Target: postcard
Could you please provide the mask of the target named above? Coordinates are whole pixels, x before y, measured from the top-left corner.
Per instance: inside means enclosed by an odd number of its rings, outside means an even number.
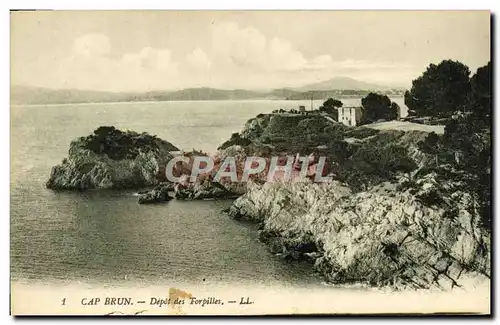
[[[491,12],[487,11],[239,11],[111,10],[105,11],[23,10],[10,12],[11,62],[10,285],[11,315],[137,315],[336,315],[491,314],[491,145],[492,127]]]

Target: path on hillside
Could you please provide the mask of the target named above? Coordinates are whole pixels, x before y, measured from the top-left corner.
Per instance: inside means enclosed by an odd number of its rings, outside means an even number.
[[[444,125],[429,125],[425,124],[415,123],[404,121],[389,121],[374,123],[363,125],[364,127],[381,130],[392,130],[411,131],[415,131],[434,132],[437,134],[444,134]],[[339,123],[327,114],[325,113],[320,113],[326,120],[332,123]]]

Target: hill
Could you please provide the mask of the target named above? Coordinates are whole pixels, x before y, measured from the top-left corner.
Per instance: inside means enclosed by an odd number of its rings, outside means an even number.
[[[104,102],[123,101],[127,99],[127,94],[98,91],[70,89],[53,89],[32,87],[20,86],[12,86],[10,93],[11,104],[48,104],[94,102]]]
[[[331,88],[327,90],[318,90],[300,91],[286,88],[276,89],[269,91],[258,91],[239,89],[228,90],[204,87],[196,88],[189,88],[176,91],[163,90],[144,92],[113,92],[73,89],[53,89],[12,85],[11,88],[11,104],[57,104],[80,103],[119,102],[148,101],[181,101],[214,100],[237,100],[258,99],[281,100],[279,99],[298,100],[309,100],[312,96],[316,99],[355,97],[364,97],[371,91],[368,89],[353,89],[355,88],[343,89]],[[395,95],[395,91],[381,91],[391,95]],[[356,86],[352,84],[344,84],[350,86]],[[331,86],[336,86],[333,82]],[[357,85],[361,87],[362,83]]]
[[[305,85],[301,87],[293,89],[301,92],[308,91],[323,91],[335,89],[344,90],[387,90],[391,87],[361,81],[354,79],[346,77],[336,77],[331,79],[324,81]]]
[[[226,90],[204,87],[202,88],[190,88],[172,92],[154,93],[146,93],[146,95],[139,95],[139,101],[145,97],[149,100],[229,100],[263,98],[267,95],[263,93],[239,89],[231,90]]]
[[[11,104],[54,104],[77,103],[108,102],[150,101],[171,101],[194,100],[235,100],[265,98],[269,95],[265,93],[238,89],[234,90],[225,90],[210,88],[192,88],[175,91],[153,91],[142,93],[134,93],[130,92],[116,93],[111,92],[69,89],[54,89],[20,86],[11,86]]]

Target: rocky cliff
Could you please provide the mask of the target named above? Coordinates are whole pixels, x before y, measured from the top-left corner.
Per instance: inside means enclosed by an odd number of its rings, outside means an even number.
[[[490,236],[479,227],[480,218],[472,195],[464,190],[462,184],[450,182],[443,183],[435,174],[429,174],[408,187],[405,182],[395,183],[384,182],[366,191],[354,193],[343,183],[317,184],[306,181],[289,184],[267,183],[263,185],[251,184],[246,194],[237,199],[228,212],[231,217],[237,219],[246,218],[260,223],[260,237],[274,252],[290,258],[306,258],[312,260],[317,271],[333,283],[362,283],[375,286],[389,286],[397,288],[429,288],[433,287],[450,288],[463,285],[461,280],[471,275],[487,279],[490,275]]]
[[[365,190],[370,187],[385,181],[391,180],[400,173],[412,173],[423,167],[433,157],[421,151],[418,144],[427,137],[428,132],[416,131],[376,130],[364,127],[349,127],[339,123],[333,123],[320,113],[310,112],[306,114],[261,114],[247,121],[241,133],[232,135],[230,139],[219,147],[220,156],[226,155],[226,151],[234,151],[233,147],[238,147],[247,156],[254,156],[265,157],[285,155],[306,155],[325,156],[328,171],[336,180],[346,183],[355,191]]]
[[[58,190],[81,190],[105,188],[137,188],[155,185],[164,179],[164,170],[166,163],[173,157],[169,152],[179,150],[169,142],[148,134],[129,131],[124,132],[111,127],[100,127],[87,137],[82,137],[71,142],[68,157],[63,160],[61,164],[53,167],[49,179],[46,184],[47,188]]]

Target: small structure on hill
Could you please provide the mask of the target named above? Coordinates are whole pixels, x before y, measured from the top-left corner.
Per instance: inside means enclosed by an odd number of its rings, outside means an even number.
[[[339,108],[338,109],[338,122],[342,123],[349,126],[354,126],[358,125],[361,119],[362,115],[363,112],[361,107],[341,107]]]
[[[301,112],[305,112],[305,106],[301,105],[299,107],[299,111]]]

